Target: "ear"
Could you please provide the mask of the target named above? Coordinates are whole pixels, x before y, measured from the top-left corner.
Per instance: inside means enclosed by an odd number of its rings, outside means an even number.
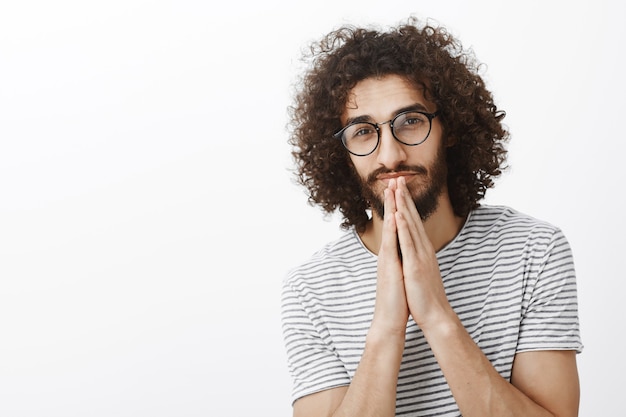
[[[444,143],[446,148],[450,148],[454,146],[458,143],[458,141],[456,137],[448,136],[450,135],[445,135],[444,138]]]

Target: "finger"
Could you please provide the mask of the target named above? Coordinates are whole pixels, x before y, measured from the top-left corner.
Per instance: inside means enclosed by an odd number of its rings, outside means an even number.
[[[383,229],[381,241],[381,252],[388,253],[393,253],[397,252],[397,228],[395,216],[397,209],[394,194],[390,186],[384,190],[384,214]],[[395,184],[393,184],[394,188]]]
[[[388,183],[387,188],[391,190],[391,191],[395,191],[397,188],[397,180],[393,178],[391,178]]]
[[[403,223],[408,228],[408,232],[415,243],[414,246],[419,249],[420,245],[419,241],[425,237],[420,234],[420,225],[423,228],[419,214],[415,208],[415,204],[406,185],[404,178],[400,178],[398,182],[398,187],[395,193],[396,197],[397,211],[403,214]]]
[[[408,212],[411,218],[421,222],[421,218],[419,214],[409,190],[406,184],[406,179],[403,177],[399,177],[397,184],[397,189],[402,190],[402,201]]]
[[[397,210],[397,206],[395,197],[394,193],[397,188],[397,183],[395,180],[391,179],[388,184],[387,188],[384,191],[384,213],[386,218],[389,213],[393,219],[393,215]]]
[[[406,180],[401,177],[398,183],[398,188],[402,193],[404,206],[409,213],[410,218],[414,223],[417,229],[422,237],[426,237],[426,234],[423,222],[411,195],[406,184]]]
[[[414,259],[419,246],[419,241],[415,237],[415,233],[411,231],[412,227],[408,223],[406,216],[403,212],[397,211],[395,214],[395,219],[397,227],[397,231],[398,241],[403,260],[410,260]]]

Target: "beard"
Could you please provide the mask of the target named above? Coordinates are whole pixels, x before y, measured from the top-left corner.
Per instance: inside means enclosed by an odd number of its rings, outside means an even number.
[[[439,198],[447,186],[447,165],[446,165],[444,148],[440,147],[435,157],[435,161],[431,166],[427,167],[419,165],[400,165],[392,170],[385,168],[380,168],[372,172],[365,178],[360,177],[362,192],[363,197],[370,203],[370,207],[373,213],[382,219],[384,218],[384,203],[382,189],[378,194],[374,189],[378,175],[400,171],[413,173],[426,179],[426,188],[422,190],[409,188],[413,201],[420,216],[423,222],[427,219],[437,210]]]

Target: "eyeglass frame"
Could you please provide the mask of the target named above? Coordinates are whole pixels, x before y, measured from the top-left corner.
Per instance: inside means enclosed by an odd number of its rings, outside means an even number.
[[[407,110],[399,113],[391,119],[384,122],[374,123],[375,122],[356,121],[348,124],[332,135],[335,138],[341,140],[344,147],[350,154],[357,156],[366,156],[370,155],[376,151],[380,144],[381,134],[380,126],[387,124],[389,124],[392,135],[395,140],[407,146],[416,146],[425,142],[428,138],[432,130],[432,120],[440,114],[439,110],[432,113],[416,110]],[[407,143],[398,138],[396,135],[393,123],[400,117],[409,113],[418,113],[424,115],[429,121],[429,129],[424,139],[419,142],[413,144]],[[377,141],[375,147],[369,152],[365,154],[358,154],[348,149],[343,137],[343,134],[347,129],[356,124],[367,124],[373,126],[377,132]]]

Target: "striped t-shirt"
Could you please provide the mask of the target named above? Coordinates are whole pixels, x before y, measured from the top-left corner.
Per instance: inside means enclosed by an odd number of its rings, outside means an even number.
[[[569,244],[558,228],[508,208],[499,206],[482,206],[470,213],[459,235],[436,254],[448,300],[470,335],[504,379],[510,380],[513,359],[517,352],[537,350],[582,350],[579,328],[574,264]],[[303,264],[291,270],[284,281],[282,300],[282,324],[288,364],[293,381],[292,400],[326,389],[350,384],[361,358],[374,309],[377,269],[377,257],[366,248],[354,230],[349,230],[336,241],[328,244]],[[406,341],[397,387],[396,416],[461,416],[456,403],[424,335],[413,320],[409,319],[406,331]]]

